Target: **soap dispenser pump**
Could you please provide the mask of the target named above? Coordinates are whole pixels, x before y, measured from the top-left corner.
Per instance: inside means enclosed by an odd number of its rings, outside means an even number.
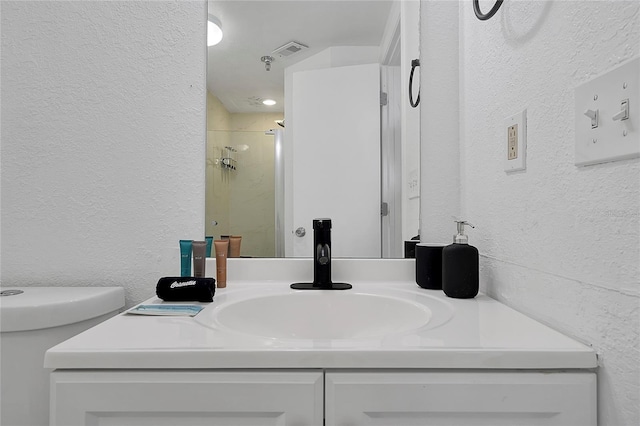
[[[454,237],[453,244],[447,246],[443,248],[442,257],[442,286],[443,290],[448,297],[457,298],[473,298],[477,295],[479,288],[479,259],[478,250],[474,247],[468,244],[468,236],[464,234],[464,229],[465,225],[474,226],[466,221],[456,221],[457,225],[457,233]]]

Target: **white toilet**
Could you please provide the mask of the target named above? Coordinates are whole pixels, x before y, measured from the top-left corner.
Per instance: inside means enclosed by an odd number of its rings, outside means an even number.
[[[37,426],[49,424],[49,376],[50,370],[43,367],[44,353],[51,347],[93,326],[118,313],[124,305],[124,289],[119,287],[2,287],[0,291],[0,426]]]

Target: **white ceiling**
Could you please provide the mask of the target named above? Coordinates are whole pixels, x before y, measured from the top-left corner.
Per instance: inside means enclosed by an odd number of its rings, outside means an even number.
[[[381,0],[342,0],[338,1],[324,0],[289,0],[279,1],[209,0],[209,12],[221,21],[225,37],[219,44],[208,48],[207,87],[212,93],[219,98],[229,112],[283,112],[284,100],[284,68],[332,46],[379,46],[393,1]],[[260,59],[264,55],[272,55],[273,50],[291,41],[295,41],[307,45],[308,49],[286,58],[276,58],[268,73]],[[277,104],[271,108],[263,105],[256,100],[268,98],[276,100]]]

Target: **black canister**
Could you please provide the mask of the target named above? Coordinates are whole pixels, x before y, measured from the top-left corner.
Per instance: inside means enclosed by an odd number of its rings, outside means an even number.
[[[427,289],[442,289],[442,254],[444,245],[438,244],[420,243],[416,245],[416,283],[421,287]]]

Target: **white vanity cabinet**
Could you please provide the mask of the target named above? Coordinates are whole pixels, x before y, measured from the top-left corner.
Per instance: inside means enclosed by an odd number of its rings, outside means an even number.
[[[347,274],[333,277],[355,285],[353,293],[291,291],[290,282],[304,282],[310,259],[281,259],[271,259],[251,274],[275,281],[237,281],[217,292],[215,301],[194,317],[149,316],[121,314],[46,351],[44,367],[53,369],[51,393],[51,426],[272,426],[520,426],[595,426],[597,421],[596,386],[597,355],[593,349],[481,294],[473,299],[449,299],[441,292],[426,291],[414,284],[415,262],[398,259],[336,261],[336,271],[354,271],[383,281],[358,281]],[[269,275],[269,271],[284,271],[286,278]],[[229,270],[237,278],[245,269]],[[163,303],[154,297],[144,303]],[[390,281],[395,276],[407,277],[402,281]],[[255,263],[238,263],[243,269]]]
[[[323,425],[323,370],[295,371],[124,371],[104,371],[55,371],[51,377],[51,409],[50,424],[60,426],[205,426],[267,426],[271,425],[286,426]]]
[[[57,371],[52,374],[52,425],[65,426],[79,425],[176,426],[269,426],[342,426],[489,425],[493,426],[532,425],[585,426],[596,425],[596,381],[594,372],[577,372],[392,370],[372,371],[343,370],[213,371]]]
[[[483,372],[479,371],[415,372],[405,370],[400,372],[351,372],[327,371],[325,379],[325,417],[327,426],[383,425],[388,426],[480,426],[511,426],[515,425],[548,426],[596,426],[596,373],[582,372]]]

